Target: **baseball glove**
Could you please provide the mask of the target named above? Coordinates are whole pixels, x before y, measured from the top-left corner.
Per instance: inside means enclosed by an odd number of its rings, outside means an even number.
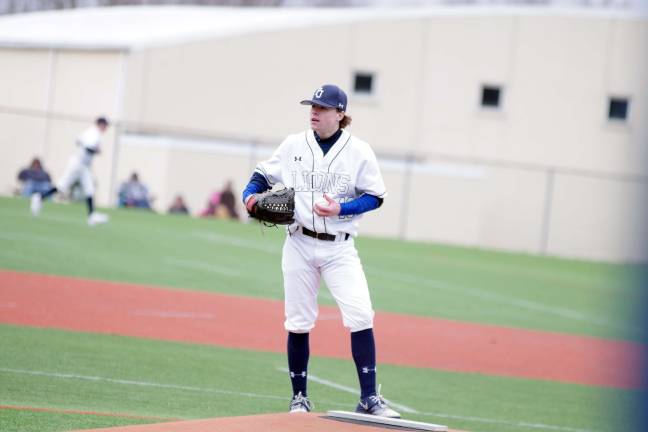
[[[282,184],[276,184],[273,188],[263,193],[253,195],[256,202],[252,206],[250,213],[251,216],[267,224],[274,225],[287,225],[294,222],[295,192],[293,188],[286,187]]]

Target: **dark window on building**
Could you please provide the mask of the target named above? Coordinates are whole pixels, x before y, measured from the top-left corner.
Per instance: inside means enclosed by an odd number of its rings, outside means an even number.
[[[354,80],[354,92],[362,94],[371,94],[373,91],[373,74],[369,73],[355,73]]]
[[[501,101],[501,87],[492,85],[482,85],[481,104],[482,107],[496,108],[500,107]]]
[[[611,97],[609,101],[609,105],[608,118],[612,120],[621,120],[623,121],[627,119],[628,114],[629,102],[628,98],[616,97]]]

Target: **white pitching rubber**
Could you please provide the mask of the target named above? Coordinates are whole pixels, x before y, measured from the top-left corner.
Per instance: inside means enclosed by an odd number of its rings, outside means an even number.
[[[346,411],[329,411],[325,414],[329,417],[354,421],[386,425],[406,428],[426,431],[447,432],[447,426],[401,419],[390,418],[352,412]]]

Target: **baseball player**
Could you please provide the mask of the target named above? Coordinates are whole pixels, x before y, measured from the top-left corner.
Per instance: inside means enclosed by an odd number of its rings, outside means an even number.
[[[348,96],[336,85],[324,85],[317,89],[311,99],[303,100],[301,104],[310,105],[310,129],[287,137],[268,160],[259,163],[243,193],[243,200],[249,212],[253,214],[258,195],[279,182],[295,190],[295,222],[287,226],[287,235],[283,248],[282,261],[285,301],[285,328],[288,332],[287,351],[289,371],[293,393],[289,412],[308,412],[313,408],[307,394],[307,369],[309,357],[309,333],[314,327],[318,313],[317,294],[322,277],[341,310],[344,326],[350,330],[352,355],[357,369],[361,392],[356,412],[388,417],[399,418],[400,414],[389,407],[376,388],[376,351],[373,330],[373,311],[367,283],[354,241],[362,213],[378,208],[387,194],[376,158],[369,145],[345,130],[352,120],[346,113]]]
[[[88,213],[87,223],[91,226],[108,222],[108,215],[94,211],[93,199],[94,191],[94,186],[90,167],[92,160],[96,154],[100,153],[101,138],[108,127],[109,123],[107,119],[103,117],[99,117],[95,121],[94,125],[87,129],[78,136],[76,142],[78,148],[70,159],[62,177],[61,177],[56,186],[43,193],[36,193],[31,196],[31,211],[34,216],[39,216],[42,206],[42,200],[60,191],[69,192],[72,185],[78,181],[81,185],[86,201]]]

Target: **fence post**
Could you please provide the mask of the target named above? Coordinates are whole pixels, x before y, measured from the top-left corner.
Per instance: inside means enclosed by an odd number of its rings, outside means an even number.
[[[543,215],[542,223],[541,240],[539,253],[545,255],[547,251],[550,232],[550,224],[552,205],[554,185],[555,169],[548,169],[547,174]]]

